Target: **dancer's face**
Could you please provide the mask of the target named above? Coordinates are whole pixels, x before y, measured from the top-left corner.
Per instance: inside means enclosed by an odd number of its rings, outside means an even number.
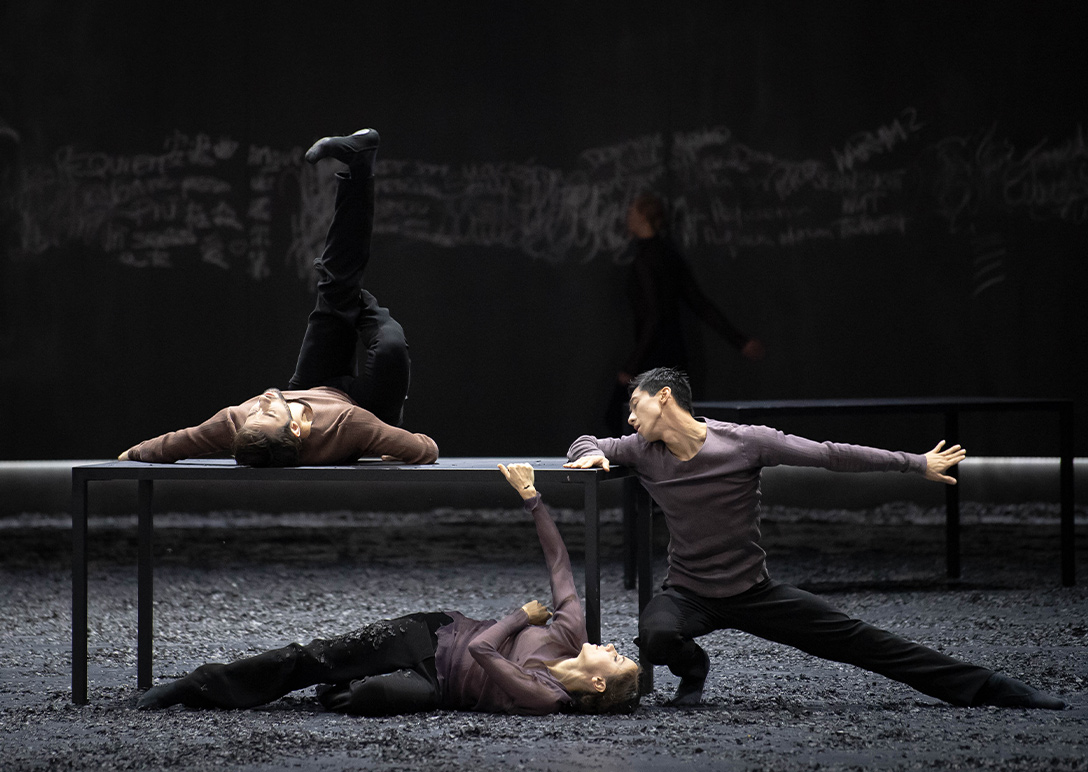
[[[637,670],[638,666],[634,661],[619,654],[613,644],[600,645],[584,643],[575,660],[580,670],[590,678],[597,677],[603,679],[606,683],[628,672]]]
[[[257,403],[250,411],[245,421],[244,426],[268,431],[278,429],[284,426],[294,423],[291,411],[286,400],[278,389],[269,389],[259,397]],[[292,428],[292,432],[299,433]]]
[[[664,387],[656,395],[652,395],[643,389],[637,389],[632,393],[629,403],[630,409],[628,423],[646,440],[652,442],[661,438],[662,411],[665,403],[671,398],[671,389]]]

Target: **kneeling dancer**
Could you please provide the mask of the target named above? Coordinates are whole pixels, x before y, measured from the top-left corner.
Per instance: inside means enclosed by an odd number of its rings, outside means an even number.
[[[247,708],[273,701],[295,690],[319,683],[318,698],[328,710],[358,715],[377,716],[446,709],[537,715],[569,710],[593,713],[631,711],[638,705],[638,663],[617,653],[614,646],[590,645],[565,546],[553,520],[535,488],[533,467],[525,463],[498,467],[524,500],[525,509],[532,514],[551,577],[554,615],[535,599],[498,622],[472,620],[455,611],[420,613],[378,622],[338,638],[315,640],[305,646],[294,644],[227,664],[205,664],[179,680],[149,689],[136,703],[140,709],[158,709],[177,704],[198,708]]]

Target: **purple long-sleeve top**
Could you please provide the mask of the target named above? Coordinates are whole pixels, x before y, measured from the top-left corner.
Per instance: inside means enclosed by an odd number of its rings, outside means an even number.
[[[500,620],[477,621],[449,611],[454,623],[439,628],[435,661],[443,696],[443,706],[454,709],[517,714],[540,715],[557,712],[572,702],[570,695],[546,667],[546,663],[577,656],[582,646],[588,639],[583,612],[576,590],[567,551],[554,521],[539,495],[525,502],[526,511],[531,512],[550,573],[553,615],[547,625],[530,625],[526,612],[520,609]]]
[[[643,485],[664,512],[670,534],[667,583],[707,597],[729,597],[745,591],[769,576],[760,539],[760,472],[763,467],[781,465],[808,466],[844,472],[888,471],[926,473],[925,456],[854,445],[813,441],[765,427],[736,424],[701,418],[707,425],[707,437],[701,449],[686,462],[673,455],[662,442],[648,442],[635,433],[618,439],[581,436],[568,449],[569,460],[597,454],[605,456],[611,463],[633,467]]]

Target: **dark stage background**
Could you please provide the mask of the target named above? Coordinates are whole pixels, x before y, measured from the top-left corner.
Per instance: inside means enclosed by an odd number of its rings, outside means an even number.
[[[662,191],[677,204],[677,235],[700,281],[738,326],[765,341],[768,357],[753,364],[692,320],[693,376],[698,398],[746,399],[937,395],[1071,396],[1084,427],[1088,204],[1088,73],[1083,2],[1044,2],[368,3],[53,1],[10,0],[0,7],[0,403],[5,405],[0,458],[107,458],[146,437],[193,423],[289,377],[312,297],[307,265],[321,245],[331,197],[331,169],[301,165],[301,152],[319,136],[373,126],[382,132],[377,233],[369,284],[407,329],[415,365],[407,427],[434,435],[445,454],[561,454],[576,434],[601,431],[609,387],[632,339],[621,262],[625,203],[644,188]],[[940,423],[891,418],[780,425],[812,436],[921,450],[939,438]],[[1055,427],[1029,417],[964,419],[973,453],[1054,455]]]

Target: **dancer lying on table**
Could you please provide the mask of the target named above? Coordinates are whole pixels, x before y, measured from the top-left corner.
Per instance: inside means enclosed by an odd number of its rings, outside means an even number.
[[[374,165],[380,136],[374,129],[363,129],[352,135],[320,139],[304,156],[311,164],[330,157],[348,166],[338,173],[335,207],[323,252],[313,263],[318,277],[316,305],[310,314],[294,372],[286,393],[274,388],[233,407],[225,407],[203,423],[147,440],[120,454],[120,460],[168,463],[187,458],[230,452],[239,464],[254,466],[286,466],[349,463],[362,456],[380,455],[410,463],[433,463],[439,456],[437,444],[428,436],[399,429],[411,378],[408,348],[402,327],[361,284],[370,257],[375,203]]]
[[[565,546],[557,528],[534,485],[534,469],[526,463],[498,467],[524,501],[525,509],[532,514],[551,577],[554,615],[535,599],[498,622],[473,620],[454,611],[410,614],[393,620],[383,620],[334,639],[317,639],[305,646],[296,643],[228,664],[205,664],[179,680],[149,689],[137,702],[140,709],[157,709],[179,704],[199,708],[247,708],[271,702],[294,690],[321,683],[317,696],[326,709],[349,714],[377,716],[445,709],[536,715],[565,711],[594,713],[631,711],[638,705],[638,663],[617,653],[613,646],[590,645]]]

